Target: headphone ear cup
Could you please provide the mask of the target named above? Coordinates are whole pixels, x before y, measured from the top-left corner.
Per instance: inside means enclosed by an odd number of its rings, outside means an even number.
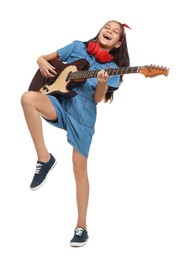
[[[95,56],[97,60],[101,62],[102,63],[110,62],[115,58],[110,54],[108,54],[110,53],[104,50],[99,50],[96,54],[96,56]]]
[[[102,63],[111,62],[114,58],[109,52],[105,50],[101,50],[99,44],[96,42],[89,42],[87,48],[88,53],[92,55],[95,55],[95,57],[98,61]]]
[[[89,42],[88,45],[87,49],[89,53],[94,55],[95,54],[98,52],[100,47],[98,43],[96,42]]]

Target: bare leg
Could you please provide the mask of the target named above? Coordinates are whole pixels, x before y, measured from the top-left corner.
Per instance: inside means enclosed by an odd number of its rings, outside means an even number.
[[[87,172],[87,158],[83,157],[77,150],[73,149],[73,165],[74,173],[76,184],[76,197],[77,201],[78,217],[77,226],[82,227],[87,230],[86,221],[87,209],[88,205],[89,191],[89,184]]]
[[[57,116],[54,108],[48,96],[38,92],[28,91],[23,94],[21,99],[21,103],[23,108],[24,113],[28,128],[30,132],[32,139],[34,143],[38,158],[39,161],[46,162],[50,159],[50,156],[45,144],[43,134],[41,118],[40,116],[41,114],[46,118],[50,120],[56,120]]]

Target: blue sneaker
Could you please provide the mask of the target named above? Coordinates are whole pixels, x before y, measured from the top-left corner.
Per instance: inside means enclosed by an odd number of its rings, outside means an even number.
[[[73,247],[80,247],[86,245],[86,244],[88,241],[88,234],[86,230],[80,227],[76,227],[74,231],[74,236],[70,242],[70,245]]]
[[[50,159],[49,161],[45,163],[43,162],[37,161],[36,166],[36,168],[34,176],[30,186],[31,191],[32,190],[36,190],[40,188],[45,182],[49,172],[53,169],[56,164],[56,161],[52,154],[50,154]]]

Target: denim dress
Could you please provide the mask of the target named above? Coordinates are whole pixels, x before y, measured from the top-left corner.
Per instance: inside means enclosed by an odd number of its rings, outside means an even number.
[[[76,96],[69,98],[71,97],[48,95],[56,111],[58,119],[56,122],[46,120],[51,124],[59,128],[66,130],[67,134],[67,139],[68,143],[72,145],[80,154],[87,158],[88,156],[91,143],[93,135],[95,131],[95,126],[97,110],[96,104],[94,100],[94,93],[98,82],[97,78],[88,78],[83,84],[74,87],[73,89],[77,94]],[[67,63],[67,64],[83,58],[89,62],[90,66],[88,70],[95,70],[108,69],[111,65],[113,69],[118,67],[114,62],[105,63],[103,64],[97,61],[94,56],[90,55],[87,51],[86,44],[80,41],[75,41],[70,44],[56,51],[57,52],[62,62]],[[107,85],[114,90],[119,87],[120,80],[119,76],[111,76],[108,80]]]

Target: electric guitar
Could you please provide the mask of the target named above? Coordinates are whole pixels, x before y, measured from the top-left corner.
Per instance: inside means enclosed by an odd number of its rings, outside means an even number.
[[[72,97],[76,95],[76,92],[72,89],[79,83],[83,83],[89,78],[96,78],[99,70],[88,70],[89,64],[86,59],[80,59],[72,63],[66,64],[57,59],[49,61],[51,65],[55,67],[57,74],[53,77],[49,78],[45,78],[41,73],[39,69],[36,72],[31,82],[28,90],[36,91],[40,92],[44,94],[53,94],[51,95],[59,94],[63,96]],[[165,67],[163,67],[152,65],[148,66],[125,67],[115,68],[110,68],[106,70],[109,76],[120,75],[134,73],[140,73],[147,77],[153,77],[161,75],[167,76],[170,70]]]

